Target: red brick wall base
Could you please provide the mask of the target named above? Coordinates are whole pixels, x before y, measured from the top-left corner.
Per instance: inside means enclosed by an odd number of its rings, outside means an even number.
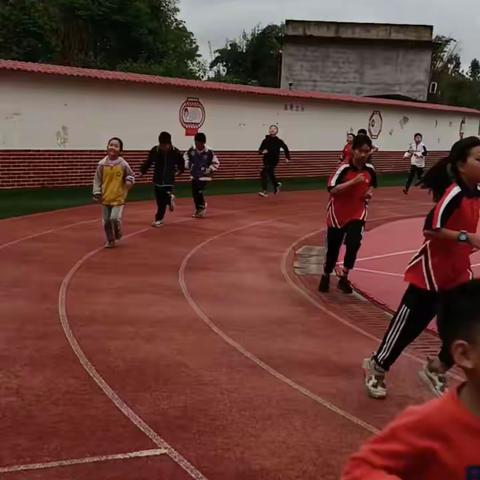
[[[83,186],[91,184],[97,163],[106,155],[103,151],[78,151],[0,150],[0,188],[29,188],[75,186]],[[278,169],[279,176],[286,178],[325,177],[331,173],[338,161],[339,152],[318,151],[312,152],[292,152],[292,161],[288,166],[282,161]],[[249,179],[258,178],[261,165],[261,157],[254,151],[217,151],[222,166],[215,178],[222,179]],[[399,173],[407,171],[409,167],[409,161],[403,158],[403,152],[379,152],[373,157],[378,173]],[[134,170],[138,171],[140,164],[146,157],[146,151],[125,151],[124,156]],[[447,153],[445,152],[431,152],[428,158],[429,166]],[[179,181],[186,181],[186,176]],[[146,178],[145,182],[151,181]]]

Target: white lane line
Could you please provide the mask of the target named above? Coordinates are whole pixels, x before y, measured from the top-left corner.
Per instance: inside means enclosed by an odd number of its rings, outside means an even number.
[[[75,459],[71,459],[41,463],[28,464],[8,467],[0,467],[0,473],[7,473],[37,470],[48,469],[60,467],[66,467],[78,465],[112,461],[159,456],[163,455],[168,452],[164,449],[150,449],[152,450],[147,450],[118,454],[98,456]]]
[[[5,243],[0,245],[0,250],[10,247],[28,240],[34,239],[52,233],[68,229],[75,226],[86,224],[94,223],[98,221],[100,224],[100,219],[96,219],[94,220],[87,220],[73,223],[62,226],[63,227],[54,228],[34,234],[18,238],[18,239]]]
[[[286,250],[282,258],[281,265],[282,274],[289,285],[311,304],[324,313],[356,332],[376,342],[380,345],[382,339],[373,335],[337,314],[320,302],[317,299],[306,287],[300,286],[293,280],[288,271],[287,262],[290,252],[307,239],[320,234],[324,232],[326,228],[322,228],[305,235],[293,242]],[[425,365],[425,360],[408,352],[404,351],[402,355],[422,365]],[[375,219],[371,219],[370,222],[375,221],[380,221],[386,219],[390,219],[394,220],[398,217],[380,217]],[[457,380],[463,381],[462,377],[450,371],[449,376]],[[388,314],[390,318],[393,316]]]
[[[395,252],[379,255],[372,256],[368,257],[360,258],[357,259],[356,262],[372,260],[386,258],[394,256],[398,256],[403,255],[410,254],[414,253],[418,251],[418,249],[414,250],[408,250]]]
[[[141,418],[128,406],[110,386],[98,372],[82,350],[71,328],[68,318],[66,303],[67,292],[72,278],[85,262],[101,251],[103,247],[96,249],[85,255],[75,264],[67,274],[62,282],[59,293],[58,306],[60,321],[66,337],[72,349],[83,367],[89,375],[112,402],[121,412],[159,448],[166,450],[166,454],[173,460],[187,473],[193,478],[197,480],[207,480],[205,476],[162,438]],[[141,234],[148,231],[152,231],[152,227],[148,227],[124,236],[125,239]],[[193,220],[191,219],[185,219],[169,224],[181,223]]]
[[[272,220],[268,220],[253,223],[240,227],[235,228],[213,236],[199,244],[191,250],[183,260],[178,272],[178,279],[181,289],[186,300],[192,309],[197,315],[208,327],[228,344],[248,359],[277,379],[310,399],[347,420],[359,426],[372,433],[378,433],[378,429],[372,425],[354,416],[319,396],[309,390],[267,364],[229,336],[214,323],[198,305],[192,297],[189,291],[185,278],[185,274],[189,261],[197,252],[210,243],[223,237],[263,224],[272,222]]]
[[[390,272],[375,270],[360,268],[355,267],[354,271],[357,272],[362,272],[374,274],[403,278],[403,275],[398,273],[394,273]]]

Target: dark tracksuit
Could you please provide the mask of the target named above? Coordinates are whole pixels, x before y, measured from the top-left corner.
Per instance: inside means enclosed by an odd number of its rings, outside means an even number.
[[[196,211],[201,212],[205,210],[206,206],[204,195],[204,192],[208,184],[212,179],[212,173],[219,169],[220,163],[213,150],[206,147],[203,151],[198,151],[195,147],[191,147],[184,155],[185,168],[191,171],[192,193]]]
[[[146,161],[142,165],[140,170],[143,175],[146,174],[153,164],[154,168],[153,178],[154,188],[157,206],[157,211],[155,217],[155,221],[160,221],[164,218],[167,206],[170,205],[174,188],[176,174],[184,172],[184,164],[183,157],[180,151],[173,146],[165,152],[160,149],[157,145],[150,150]]]
[[[410,261],[405,274],[405,280],[409,285],[391,322],[374,359],[379,366],[388,371],[403,351],[425,330],[436,315],[439,301],[442,294],[470,280],[473,276],[470,264],[470,255],[473,250],[471,244],[431,238],[427,240]],[[461,183],[453,183],[447,190],[426,218],[424,230],[433,231],[445,228],[455,231],[464,231],[474,234],[477,230],[480,206],[480,193],[469,189]],[[446,347],[442,347],[438,357],[445,366],[452,367],[453,361]]]
[[[270,180],[275,192],[277,188],[278,182],[275,173],[275,169],[279,162],[280,156],[280,152],[282,148],[288,161],[290,158],[290,152],[287,145],[279,138],[275,136],[267,135],[260,145],[259,153],[263,155],[263,168],[261,172],[261,184],[264,191],[268,191],[268,185]],[[264,150],[268,150],[266,154],[262,154]]]

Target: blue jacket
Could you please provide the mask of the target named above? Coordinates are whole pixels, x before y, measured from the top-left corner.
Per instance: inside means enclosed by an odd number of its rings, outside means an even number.
[[[220,165],[220,163],[214,152],[207,147],[202,151],[198,151],[195,147],[191,147],[184,155],[185,165],[186,169],[190,170],[191,175],[191,179],[206,181],[211,181],[213,172],[217,171]]]

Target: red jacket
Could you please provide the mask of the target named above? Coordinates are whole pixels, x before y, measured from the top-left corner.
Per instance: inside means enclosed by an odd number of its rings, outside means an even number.
[[[480,480],[480,418],[476,417],[465,408],[458,398],[457,390],[452,390],[442,398],[431,401],[423,405],[409,408],[376,437],[369,441],[349,461],[340,480]]]

